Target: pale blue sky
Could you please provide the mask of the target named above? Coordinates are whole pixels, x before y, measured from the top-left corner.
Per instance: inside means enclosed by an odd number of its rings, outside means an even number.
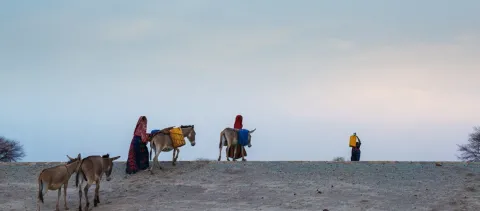
[[[148,130],[183,124],[195,124],[197,132],[197,146],[184,146],[178,159],[218,158],[219,131],[228,126],[233,126],[235,115],[242,113],[246,129],[256,128],[248,154],[248,160],[330,160],[337,155],[349,159],[348,135],[356,131],[362,140],[362,160],[456,160],[456,144],[464,143],[475,125],[479,125],[480,77],[480,1],[443,1],[439,0],[411,1],[288,1],[284,0],[206,1],[145,1],[134,3],[129,1],[0,1],[0,135],[22,141],[28,154],[24,161],[51,161],[66,160],[65,155],[86,155],[109,153],[126,159],[135,124],[141,114],[149,119]],[[159,156],[163,160],[171,160],[171,152]]]

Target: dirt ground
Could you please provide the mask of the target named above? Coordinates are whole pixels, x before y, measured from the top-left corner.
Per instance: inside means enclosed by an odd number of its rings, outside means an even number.
[[[383,210],[480,210],[480,163],[444,163],[441,167],[432,162],[332,162],[239,162],[193,161],[191,162],[178,162],[177,166],[172,166],[170,162],[161,162],[164,170],[159,170],[153,175],[146,171],[128,177],[125,173],[125,162],[115,162],[112,179],[109,183],[103,178],[101,183],[100,194],[101,203],[92,209],[100,211],[165,210],[322,210]],[[60,163],[0,163],[0,210],[35,210],[37,190],[36,178],[42,169]],[[74,186],[74,174],[70,180],[67,197],[70,210],[77,210],[79,201],[78,190]],[[49,191],[45,197],[45,202],[42,206],[42,210],[54,210],[57,196],[57,192]],[[92,208],[95,186],[91,186],[89,193]],[[63,211],[63,195],[59,205]]]

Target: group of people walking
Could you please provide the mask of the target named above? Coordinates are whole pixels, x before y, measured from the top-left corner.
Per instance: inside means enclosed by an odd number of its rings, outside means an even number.
[[[149,168],[149,157],[147,145],[149,140],[150,133],[147,133],[147,120],[146,116],[140,116],[135,127],[133,137],[130,145],[127,162],[126,163],[126,174],[133,174],[139,171],[146,170]],[[360,152],[361,141],[359,137],[358,137],[355,132],[352,136],[357,140],[354,146],[351,145],[351,161],[360,161]],[[244,155],[247,156],[247,151],[246,153],[245,147],[238,145],[239,146],[230,148],[227,156],[233,159],[238,159],[241,155],[243,150]],[[243,129],[243,115],[236,115],[233,129]],[[235,153],[237,157],[234,157]],[[234,153],[235,150],[238,152]]]
[[[147,120],[146,116],[140,116],[135,127],[133,137],[130,146],[127,160],[126,165],[126,174],[134,174],[140,171],[149,169],[149,157],[147,145],[149,140],[150,133],[147,133]],[[236,155],[241,156],[241,150],[243,150],[245,156],[247,155],[244,147],[239,145],[236,147],[231,147],[227,156],[235,159],[239,158],[233,158],[235,149],[237,151]],[[234,126],[235,129],[243,129],[243,115],[237,115],[235,119]]]

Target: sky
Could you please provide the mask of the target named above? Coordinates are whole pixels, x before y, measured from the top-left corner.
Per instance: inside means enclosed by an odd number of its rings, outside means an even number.
[[[140,115],[148,117],[148,131],[173,126],[194,124],[197,133],[195,146],[185,145],[181,150],[178,160],[218,159],[219,132],[227,127],[232,127],[237,114],[243,115],[245,129],[257,129],[252,135],[252,147],[247,149],[247,160],[255,161],[300,160],[331,160],[338,155],[350,160],[349,136],[355,131],[362,141],[361,160],[431,161],[457,161],[457,144],[466,143],[473,127],[480,125],[480,21],[480,1],[412,0],[322,1],[256,0],[234,1],[208,0],[143,1],[139,4],[124,0],[86,1],[0,1],[0,136],[19,141],[25,148],[26,156],[22,161],[66,161],[66,155],[74,156],[81,152],[82,157],[108,153],[126,160],[135,125]],[[170,152],[160,154],[159,160],[172,160]],[[221,157],[225,160],[225,148]]]

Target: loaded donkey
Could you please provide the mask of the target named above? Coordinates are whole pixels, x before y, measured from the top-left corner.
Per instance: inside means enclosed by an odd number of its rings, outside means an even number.
[[[170,131],[175,127],[169,127],[164,129],[157,131],[151,134],[150,146],[150,159],[152,159],[152,151],[154,151],[155,155],[153,159],[153,163],[150,169],[153,174],[153,169],[155,165],[159,167],[159,169],[164,169],[159,165],[158,157],[161,152],[168,152],[173,150],[172,163],[175,167],[178,156],[180,151],[179,147],[174,146],[172,139],[170,135]],[[184,138],[187,138],[191,144],[191,146],[195,146],[196,142],[195,141],[196,131],[195,133],[194,125],[181,125],[180,128],[182,132]]]
[[[67,205],[66,197],[68,185],[69,180],[72,174],[78,172],[80,166],[81,160],[81,156],[79,153],[76,158],[72,158],[67,155],[69,160],[66,164],[53,167],[42,170],[38,177],[38,193],[37,210],[40,211],[40,202],[44,204],[44,200],[43,196],[47,193],[48,190],[58,190],[58,194],[56,206],[56,210],[59,210],[59,204],[61,193],[61,188],[63,185],[64,195],[64,206],[65,210],[69,209]]]
[[[218,161],[222,160],[221,159],[222,150],[223,146],[226,146],[226,153],[227,161],[230,161],[228,154],[229,151],[231,147],[236,147],[239,145],[248,145],[249,149],[252,145],[251,144],[251,135],[254,131],[255,133],[256,128],[250,131],[245,129],[243,129],[225,128],[225,129],[221,131],[220,136],[219,150],[219,154]],[[241,150],[242,160],[242,161],[246,161],[243,150]],[[245,139],[246,143],[239,143],[239,136],[240,134],[242,139],[241,141]],[[233,150],[234,152],[233,159],[234,157],[233,161],[236,161],[236,156],[237,150]],[[246,133],[247,137],[243,137]]]

